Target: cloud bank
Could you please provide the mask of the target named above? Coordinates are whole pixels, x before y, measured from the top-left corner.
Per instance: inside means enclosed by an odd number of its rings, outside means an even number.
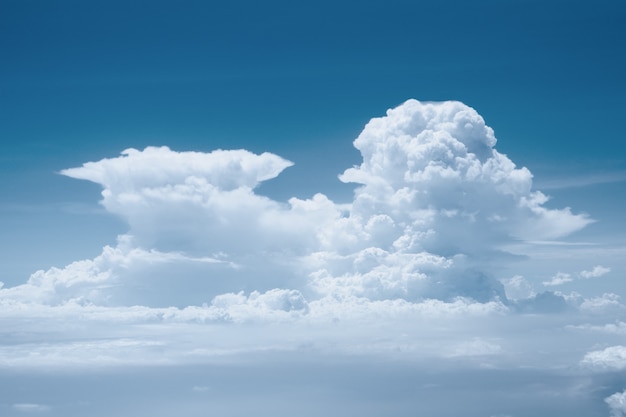
[[[7,369],[47,369],[141,365],[181,365],[214,363],[275,353],[327,358],[368,357],[399,360],[425,371],[448,369],[453,380],[462,380],[473,371],[494,386],[501,384],[484,370],[505,370],[507,381],[517,381],[529,369],[540,369],[559,383],[565,399],[583,398],[589,380],[624,368],[624,347],[619,340],[625,310],[619,295],[609,292],[586,295],[536,290],[535,285],[547,287],[568,286],[609,274],[611,268],[591,262],[580,273],[563,273],[560,266],[538,278],[502,273],[522,257],[510,250],[511,246],[564,238],[593,222],[587,215],[545,206],[549,197],[534,189],[532,173],[497,151],[495,134],[475,110],[459,102],[428,103],[410,100],[369,122],[354,142],[363,161],[339,174],[339,180],[354,185],[353,200],[339,205],[321,192],[304,199],[274,200],[257,192],[258,184],[276,177],[293,163],[271,153],[256,154],[243,150],[218,150],[208,153],[175,151],[165,147],[124,150],[121,155],[60,171],[67,176],[102,185],[102,207],[126,221],[129,230],[94,259],[78,260],[66,266],[34,272],[24,284],[0,289],[0,320],[7,325],[0,332],[6,344],[0,345],[0,367]],[[616,415],[623,413],[621,387],[616,385],[604,404]],[[530,383],[510,388],[516,392],[531,391],[534,399],[549,398],[549,388]],[[16,402],[15,411],[34,411],[39,401]],[[503,406],[489,411],[494,415],[519,415]],[[602,333],[607,340],[600,349],[593,336]],[[547,334],[554,336],[548,349],[543,341]],[[444,397],[448,388],[442,384],[437,392]],[[211,390],[193,389],[196,394]]]
[[[209,302],[221,294],[264,293],[277,289],[297,291],[304,301],[328,297],[420,301],[431,299],[450,301],[462,296],[479,302],[507,301],[503,286],[492,274],[493,264],[507,257],[501,246],[514,241],[556,239],[572,233],[592,222],[587,216],[545,207],[546,195],[532,189],[532,175],[527,168],[519,168],[506,156],[497,152],[494,133],[475,110],[459,102],[427,103],[409,100],[381,117],[372,119],[353,143],[362,154],[363,162],[339,175],[341,181],[356,184],[353,203],[340,205],[319,193],[308,199],[293,198],[283,203],[255,193],[255,186],[278,175],[293,163],[269,152],[257,155],[244,150],[219,150],[208,153],[174,151],[166,147],[125,150],[120,156],[61,171],[62,175],[95,182],[103,187],[101,203],[106,210],[124,219],[130,227],[115,247],[106,247],[98,258],[77,262],[64,268],[36,272],[24,286],[3,290],[3,298],[58,304],[71,300],[110,305],[184,306]],[[597,267],[582,276],[598,276],[607,272]],[[557,285],[568,280],[559,278],[544,285]]]

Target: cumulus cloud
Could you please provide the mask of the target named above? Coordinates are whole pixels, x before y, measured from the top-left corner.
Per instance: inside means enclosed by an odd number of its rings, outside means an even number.
[[[515,241],[555,239],[579,230],[591,221],[587,216],[545,207],[548,196],[533,190],[530,170],[517,167],[507,156],[495,151],[496,135],[475,110],[459,102],[424,103],[411,99],[381,117],[372,119],[354,142],[364,161],[340,174],[340,181],[357,184],[352,203],[340,205],[319,193],[307,199],[290,198],[285,204],[255,193],[255,186],[278,175],[293,163],[271,153],[256,154],[243,150],[219,150],[208,153],[174,151],[166,147],[124,150],[121,155],[61,171],[65,176],[95,182],[103,187],[101,203],[106,210],[123,218],[130,227],[115,247],[105,247],[102,254],[92,260],[79,261],[65,267],[35,272],[25,285],[0,290],[0,297],[56,304],[72,301],[110,305],[184,306],[205,303],[222,294],[231,294],[246,307],[265,298],[254,294],[300,294],[309,301],[327,297],[420,301],[434,299],[451,302],[460,296],[480,302],[508,299],[503,286],[494,273],[494,265],[507,257],[502,245]],[[570,279],[564,274],[543,285],[558,285]],[[603,266],[583,274],[604,274]],[[282,300],[272,304],[279,311]]]
[[[542,285],[547,286],[557,286],[573,281],[571,275],[566,273],[559,272],[548,281],[546,281],[542,282]]]
[[[476,338],[474,340],[462,342],[454,346],[450,347],[446,353],[449,357],[470,356],[482,356],[498,354],[502,351],[502,348],[499,344]]]
[[[386,117],[372,119],[354,142],[355,147],[362,152],[363,162],[360,166],[346,170],[341,177],[342,181],[363,184],[356,192],[354,211],[364,216],[377,212],[392,213],[394,218],[426,234],[419,242],[428,249],[446,248],[467,251],[513,237],[527,239],[547,239],[560,237],[584,227],[590,221],[584,216],[571,214],[569,210],[550,210],[543,207],[548,198],[541,193],[532,191],[532,175],[527,168],[517,168],[509,158],[495,150],[496,139],[493,132],[475,110],[459,102],[427,103],[410,100],[397,108],[388,111]]]
[[[81,167],[60,171],[65,175],[98,183],[103,187],[101,204],[109,211],[122,217],[130,225],[130,232],[138,246],[170,251],[175,250],[197,253],[207,253],[235,251],[249,251],[254,247],[264,249],[271,239],[272,231],[280,233],[284,239],[286,232],[276,212],[281,210],[279,203],[258,195],[251,191],[261,182],[275,177],[292,163],[274,154],[266,153],[259,155],[243,150],[218,150],[210,153],[190,152],[175,152],[166,147],[149,147],[142,151],[131,149],[124,151],[121,157],[86,163]],[[284,241],[284,247],[289,247],[292,241]]]
[[[572,308],[564,296],[551,291],[545,291],[527,298],[519,300],[516,300],[514,306],[518,311],[526,313],[543,314],[561,313],[569,310]]]
[[[602,276],[610,272],[611,270],[610,268],[599,265],[598,265],[593,268],[593,269],[588,271],[584,270],[580,272],[580,276],[587,279],[592,278],[597,278]]]
[[[611,412],[611,417],[622,417],[626,415],[626,390],[624,391],[615,393],[605,399],[605,401],[609,407]]]
[[[626,335],[626,322],[619,321],[616,323],[611,323],[598,326],[591,325],[571,326],[574,328],[589,330],[602,333],[622,335]]]
[[[520,275],[513,276],[515,277],[500,280],[504,286],[506,295],[508,299],[515,300],[526,299],[531,297],[535,295],[535,292],[531,284],[524,277]]]
[[[580,308],[583,310],[593,312],[602,312],[608,310],[612,310],[623,309],[624,307],[621,303],[620,296],[614,293],[605,293],[601,296],[597,297],[593,297],[586,299],[581,303]]]
[[[626,346],[619,345],[608,347],[602,350],[598,350],[587,353],[582,360],[582,364],[597,369],[621,370],[626,369]]]
[[[615,293],[590,298],[534,289],[541,281],[503,266],[522,257],[506,252],[517,243],[560,239],[592,222],[586,215],[545,207],[549,197],[533,189],[532,174],[497,151],[495,134],[475,110],[459,102],[425,103],[411,100],[370,121],[354,142],[363,162],[341,173],[339,180],[356,185],[351,203],[338,204],[320,192],[308,198],[277,201],[257,193],[256,186],[279,175],[293,163],[271,153],[257,155],[247,151],[181,152],[165,148],[128,149],[120,155],[61,171],[63,175],[102,185],[102,206],[128,223],[128,231],[96,257],[33,273],[24,284],[6,288],[0,282],[0,368],[38,370],[126,367],[130,365],[184,365],[256,360],[263,355],[323,356],[322,363],[350,355],[370,364],[387,363],[371,357],[394,358],[413,375],[442,375],[434,386],[440,386],[441,398],[448,398],[458,381],[489,379],[498,390],[502,381],[516,381],[515,393],[532,389],[536,398],[546,398],[544,388],[527,384],[527,369],[541,369],[541,375],[563,378],[562,370],[581,363],[592,376],[626,368],[626,349],[615,340],[598,346],[615,346],[590,352],[588,337],[573,349],[571,340],[589,330],[615,337],[624,334],[622,321],[609,325],[623,306]],[[558,273],[542,285],[549,287],[563,284],[575,278],[594,278],[610,272],[600,265],[578,274]],[[208,396],[222,381],[202,379],[187,383],[196,398]],[[14,405],[13,411],[46,411],[34,402]],[[482,411],[480,415],[510,415],[505,406]],[[489,377],[475,369],[498,370]],[[573,384],[567,375],[564,391]]]

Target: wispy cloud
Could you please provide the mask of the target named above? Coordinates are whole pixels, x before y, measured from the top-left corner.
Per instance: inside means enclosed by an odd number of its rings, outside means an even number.
[[[535,185],[538,189],[545,190],[576,188],[604,184],[617,183],[626,181],[626,172],[622,171],[617,171],[615,172],[591,173],[583,175],[572,175],[565,178],[554,178],[550,179],[540,178],[536,178]]]
[[[50,411],[51,407],[47,405],[32,403],[17,403],[13,404],[12,408],[16,411],[24,413],[40,413]]]
[[[120,157],[86,163],[82,166],[61,171],[65,175],[98,183],[103,187],[102,207],[124,219],[131,228],[116,248],[107,248],[99,258],[72,264],[65,270],[54,269],[35,273],[25,288],[12,290],[12,294],[27,293],[31,299],[64,301],[76,298],[89,302],[157,304],[150,296],[164,291],[141,289],[163,284],[178,306],[199,302],[199,292],[189,293],[188,286],[201,288],[206,302],[223,293],[238,292],[242,287],[262,294],[277,288],[291,288],[313,299],[326,296],[363,297],[370,300],[435,298],[447,301],[459,296],[481,301],[506,298],[501,283],[491,276],[489,262],[504,244],[520,240],[543,240],[563,237],[590,224],[588,216],[544,207],[547,197],[532,189],[532,174],[525,168],[518,168],[509,158],[495,150],[495,134],[475,110],[459,102],[426,103],[410,100],[381,117],[372,119],[354,142],[364,161],[340,175],[341,181],[359,184],[351,204],[338,205],[320,192],[308,199],[291,198],[286,205],[255,193],[257,184],[277,176],[293,163],[269,152],[257,155],[247,151],[177,152],[165,147],[125,150]],[[154,261],[184,259],[215,259],[214,265],[196,267],[154,268]],[[187,286],[175,285],[169,275],[184,275]]]
[[[560,272],[551,278],[551,280],[542,282],[543,286],[557,286],[573,281],[573,279],[570,274]]]

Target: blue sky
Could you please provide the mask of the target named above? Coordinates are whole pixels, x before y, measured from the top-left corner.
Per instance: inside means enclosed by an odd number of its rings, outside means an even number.
[[[337,197],[352,191],[335,181],[337,173],[360,160],[350,143],[369,119],[410,98],[422,100],[459,100],[479,110],[500,139],[498,150],[512,156],[518,165],[528,166],[543,181],[586,177],[592,174],[624,177],[623,143],[618,126],[624,110],[624,58],[621,50],[624,10],[620,2],[507,1],[503,2],[393,2],[384,5],[376,2],[243,3],[187,2],[180,6],[170,2],[5,2],[2,15],[2,137],[6,138],[3,166],[10,180],[3,181],[3,263],[10,275],[3,280],[16,283],[36,266],[42,268],[73,260],[71,253],[94,255],[103,243],[125,229],[110,218],[67,213],[67,204],[94,205],[99,189],[50,174],[64,168],[115,155],[125,148],[164,144],[179,150],[233,148],[275,152],[298,164],[266,189],[282,197],[305,196],[321,191]],[[587,199],[577,190],[550,190],[551,195],[563,198],[559,205],[571,205],[619,223],[610,208],[620,204],[617,193],[605,190]],[[51,245],[50,237],[61,233],[66,237]],[[29,211],[45,209],[41,216],[29,216]],[[36,249],[38,256],[23,255]]]
[[[188,405],[187,415],[205,415],[206,407],[228,407],[223,399],[238,394],[254,402],[257,386],[267,382],[266,409],[274,416],[286,379],[309,375],[293,386],[294,398],[310,405],[324,401],[337,407],[311,409],[330,414],[374,398],[362,413],[406,415],[428,399],[429,415],[447,414],[447,394],[462,398],[466,415],[512,417],[540,414],[622,416],[626,411],[626,381],[618,375],[626,367],[624,286],[626,163],[624,139],[626,6],[621,1],[484,1],[292,2],[120,1],[3,1],[0,10],[0,136],[3,140],[0,189],[0,306],[3,338],[0,366],[21,376],[24,387],[0,395],[3,414],[92,415],[136,415],[129,410],[152,410],[145,391],[133,391],[107,409],[111,397],[94,398],[99,383],[114,385],[126,377],[116,366],[137,366],[137,379],[147,383],[166,361],[176,376],[153,389],[176,393],[162,411]],[[419,132],[403,124],[402,113],[412,120],[430,120],[430,133],[420,137],[438,167],[416,173],[414,166],[430,161],[414,144]],[[39,377],[26,358],[38,356],[37,367],[55,370],[47,376],[77,388],[50,395],[41,385],[25,388]],[[208,395],[217,380],[203,381],[187,367],[197,365],[228,374],[221,401]],[[503,383],[502,400],[480,404],[467,397],[474,389],[481,398]],[[337,361],[353,379],[313,372]],[[192,339],[206,330],[224,342],[210,348]],[[263,380],[267,361],[276,365],[277,377]],[[473,376],[484,382],[478,389],[457,382]],[[394,391],[408,379],[423,391]],[[469,123],[478,133],[464,137],[459,120]],[[557,333],[551,349],[540,347],[545,335]],[[467,166],[481,167],[481,179],[470,176]],[[465,324],[464,314],[489,325]],[[386,383],[362,385],[363,375]],[[82,380],[100,376],[92,391]],[[216,150],[246,149],[248,153],[211,153]],[[419,330],[402,320],[430,323]],[[447,171],[465,178],[458,183],[445,176]],[[551,199],[540,202],[534,191],[540,191]],[[236,388],[250,373],[252,382]]]

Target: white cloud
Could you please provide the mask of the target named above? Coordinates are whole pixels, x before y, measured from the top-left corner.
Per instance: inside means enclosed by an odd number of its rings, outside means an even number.
[[[552,277],[550,281],[546,281],[542,282],[542,285],[547,286],[557,286],[573,281],[570,274],[559,272],[554,276]]]
[[[593,297],[586,299],[581,303],[580,308],[583,310],[593,312],[600,312],[604,311],[608,309],[622,309],[624,306],[621,304],[619,295],[612,293],[605,293],[599,297]]]
[[[338,205],[320,193],[306,200],[291,198],[286,205],[254,193],[256,185],[278,175],[292,163],[268,152],[257,156],[247,151],[175,152],[166,147],[124,151],[120,156],[61,171],[65,175],[102,184],[103,207],[127,220],[130,230],[116,248],[107,247],[99,257],[60,269],[36,272],[25,286],[6,292],[2,296],[56,303],[74,299],[113,305],[140,304],[165,307],[167,300],[158,298],[164,287],[173,305],[201,304],[222,293],[264,293],[275,288],[292,288],[312,299],[329,295],[365,297],[372,300],[403,298],[408,300],[470,298],[482,301],[506,298],[502,284],[492,275],[492,266],[504,259],[500,247],[517,239],[556,239],[577,230],[591,222],[586,216],[543,207],[548,198],[532,189],[532,174],[525,168],[519,168],[506,156],[495,151],[495,134],[475,110],[459,102],[426,103],[410,100],[381,117],[372,119],[353,143],[363,156],[362,165],[345,170],[340,180],[359,184],[352,204]]]
[[[626,346],[618,345],[606,348],[602,350],[598,350],[587,353],[584,357],[581,363],[584,365],[589,366],[593,368],[600,369],[621,370],[626,369]]]
[[[519,275],[513,277],[508,279],[502,279],[501,281],[504,286],[506,295],[508,299],[515,300],[526,299],[531,297],[536,294],[531,284],[523,277]]]
[[[621,417],[626,416],[626,390],[624,391],[615,393],[605,399],[605,401],[608,405],[611,411],[611,417]]]
[[[449,348],[446,354],[450,357],[477,356],[486,356],[498,354],[502,351],[502,347],[499,344],[477,338],[457,344]]]
[[[126,196],[130,198],[139,190],[158,190],[165,186],[181,184],[192,178],[203,179],[208,183],[222,190],[233,190],[241,187],[254,188],[262,181],[276,177],[286,168],[294,164],[269,152],[257,155],[245,150],[217,150],[210,153],[194,152],[175,152],[166,147],[148,147],[143,151],[128,149],[122,152],[122,157],[102,160],[98,162],[89,162],[78,168],[65,169],[60,173],[74,178],[87,180],[100,184],[105,188],[104,201],[105,207],[110,208],[115,199],[106,199],[115,196]]]
[[[134,303],[143,302],[150,306],[149,287],[160,282],[153,274],[156,271],[169,271],[174,270],[180,273],[193,273],[193,267],[218,271],[236,269],[237,265],[217,257],[204,256],[200,257],[188,256],[178,252],[162,252],[153,249],[147,250],[134,246],[130,236],[121,236],[116,247],[106,246],[101,254],[92,260],[75,261],[64,268],[52,268],[46,271],[41,270],[33,273],[25,284],[0,291],[0,299],[57,305],[70,301],[108,305],[116,305],[128,300]],[[190,282],[184,277],[179,277],[179,285]],[[172,297],[172,302],[175,302],[175,293],[163,294]],[[168,290],[165,286],[162,290]]]
[[[580,276],[587,279],[600,277],[610,272],[611,270],[610,268],[599,265],[598,265],[593,268],[593,269],[588,271],[584,270],[580,272]]]
[[[571,304],[569,304],[567,299],[561,294],[550,291],[543,291],[545,292],[538,293],[526,299],[515,300],[514,306],[517,310],[525,313],[544,314],[561,313],[570,309],[571,309]]]
[[[588,340],[579,341],[578,350],[571,350],[571,332],[555,332],[554,344],[547,349],[542,338],[548,333],[571,324],[568,316],[556,314],[580,304],[580,316],[603,320],[606,307],[618,301],[610,295],[575,302],[556,292],[535,293],[536,282],[501,268],[514,257],[505,252],[506,245],[524,240],[558,239],[581,228],[591,221],[587,216],[545,207],[547,197],[532,189],[532,174],[495,150],[496,137],[478,113],[459,102],[422,103],[412,100],[371,121],[353,143],[364,157],[361,165],[345,170],[340,180],[358,184],[352,202],[339,205],[323,194],[281,202],[256,194],[255,186],[278,175],[292,163],[270,153],[256,155],[246,151],[178,152],[163,147],[124,151],[122,155],[62,171],[63,175],[95,182],[103,187],[102,207],[128,222],[129,231],[93,259],[79,260],[64,267],[34,272],[25,284],[0,289],[0,341],[0,367],[11,369],[70,369],[124,367],[135,365],[183,365],[247,360],[260,352],[316,354],[335,359],[348,355],[396,359],[434,369],[433,360],[447,368],[493,366],[500,369],[562,369],[580,361],[581,349],[588,350]],[[204,392],[205,380],[188,384],[196,392]]]
[[[619,322],[600,325],[599,326],[593,325],[588,325],[590,324],[575,326],[571,326],[569,327],[580,329],[610,334],[626,335],[626,322],[618,321]]]
[[[46,412],[50,410],[50,407],[46,405],[31,403],[17,403],[13,404],[12,408],[18,412],[33,413]]]
[[[430,225],[435,226],[435,240],[425,242],[428,247],[456,244],[466,250],[480,243],[493,244],[494,239],[513,236],[528,239],[547,239],[562,236],[579,229],[590,222],[586,217],[572,214],[567,210],[549,210],[541,206],[548,199],[540,193],[531,191],[533,175],[525,168],[517,168],[513,162],[493,148],[496,142],[494,134],[477,112],[459,102],[426,103],[410,100],[397,108],[388,111],[386,117],[372,119],[354,143],[363,156],[363,163],[358,167],[348,169],[341,177],[342,181],[364,184],[355,195],[355,211],[368,215],[375,211],[400,214],[393,216],[400,220],[413,220],[410,224],[428,231]]]

